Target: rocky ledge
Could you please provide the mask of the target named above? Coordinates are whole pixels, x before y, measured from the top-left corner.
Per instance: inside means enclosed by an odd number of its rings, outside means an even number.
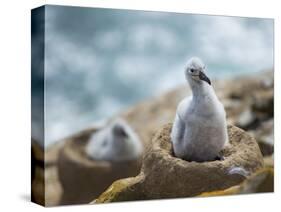
[[[198,163],[199,162],[188,162],[175,157],[173,155],[170,135],[172,124],[167,124],[159,130],[152,140],[151,148],[147,152],[144,158],[141,172],[138,176],[117,181],[112,184],[95,202],[96,203],[123,201],[157,199],[169,198],[190,197],[195,196],[205,192],[225,189],[240,183],[245,179],[245,176],[238,174],[230,174],[230,170],[235,167],[243,168],[247,173],[253,173],[263,166],[263,158],[257,143],[254,138],[244,131],[234,126],[228,126],[228,131],[230,143],[222,152],[224,159],[215,161]]]

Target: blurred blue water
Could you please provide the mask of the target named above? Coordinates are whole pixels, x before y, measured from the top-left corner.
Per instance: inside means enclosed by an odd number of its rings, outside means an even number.
[[[273,66],[273,19],[245,18],[153,12],[69,7],[47,6],[46,13],[45,55],[46,99],[46,131],[45,135],[46,145],[87,127],[100,120],[108,118],[129,106],[146,98],[159,94],[185,82],[183,74],[184,64],[189,56],[200,56],[207,65],[208,74],[212,79],[230,77],[237,75],[253,73]]]

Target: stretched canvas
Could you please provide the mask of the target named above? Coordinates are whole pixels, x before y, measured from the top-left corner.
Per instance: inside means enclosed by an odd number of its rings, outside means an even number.
[[[31,26],[32,64],[31,68],[32,120],[31,156],[32,168],[32,201],[45,206],[81,204],[97,204],[115,202],[174,198],[203,197],[270,192],[274,192],[274,40],[273,36],[274,26],[274,19],[223,16],[166,12],[45,5],[31,11]]]

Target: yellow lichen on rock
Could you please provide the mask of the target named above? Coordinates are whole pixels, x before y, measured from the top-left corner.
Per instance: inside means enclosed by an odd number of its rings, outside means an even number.
[[[134,186],[143,180],[143,176],[141,175],[140,175],[136,177],[127,178],[115,181],[100,197],[92,202],[91,203],[91,204],[98,203],[106,203],[111,202],[124,201],[135,200],[137,194],[132,194],[130,193],[134,191]],[[146,198],[139,196],[137,200],[144,199]],[[140,193],[139,193],[139,195],[143,195]]]

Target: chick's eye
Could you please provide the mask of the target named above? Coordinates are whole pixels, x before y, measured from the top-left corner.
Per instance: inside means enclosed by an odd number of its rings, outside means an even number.
[[[195,72],[195,69],[190,69],[190,72],[193,73]]]

